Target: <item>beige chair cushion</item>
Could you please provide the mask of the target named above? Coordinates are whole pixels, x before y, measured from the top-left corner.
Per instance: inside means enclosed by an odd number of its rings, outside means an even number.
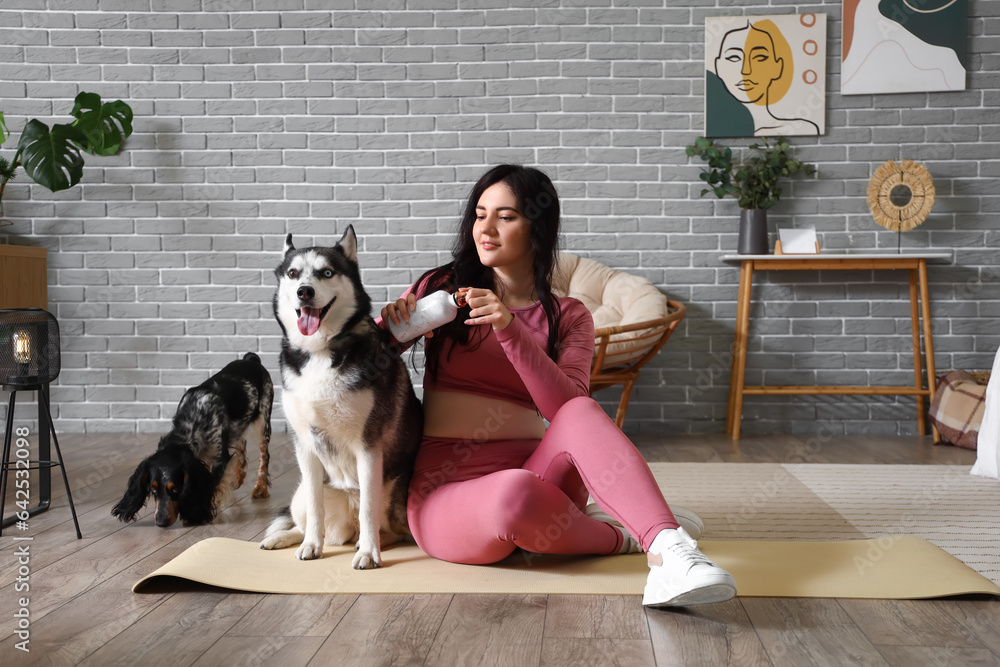
[[[596,329],[615,326],[622,326],[668,317],[667,297],[647,279],[614,269],[596,261],[561,252],[552,288],[558,295],[576,298],[583,302],[592,314]],[[619,365],[640,357],[656,342],[655,338],[637,341],[613,342],[634,338],[643,332],[631,332],[612,336],[605,364]]]

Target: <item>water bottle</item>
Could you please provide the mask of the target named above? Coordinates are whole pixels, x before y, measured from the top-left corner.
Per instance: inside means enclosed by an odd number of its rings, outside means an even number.
[[[409,341],[453,320],[461,307],[465,305],[465,297],[458,293],[452,293],[442,290],[432,293],[418,300],[415,305],[416,309],[410,313],[408,322],[400,318],[400,324],[394,324],[390,318],[386,319],[388,326],[396,340],[402,343]]]

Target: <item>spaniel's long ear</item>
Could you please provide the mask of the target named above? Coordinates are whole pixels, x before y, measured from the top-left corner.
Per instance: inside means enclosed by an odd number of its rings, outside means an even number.
[[[127,523],[135,520],[137,514],[143,508],[150,493],[150,472],[149,460],[145,459],[134,471],[128,482],[126,491],[123,497],[113,508],[111,514],[123,522]]]
[[[178,499],[178,513],[186,525],[199,525],[209,523],[214,519],[216,511],[213,500],[216,485],[210,472],[201,461],[192,456],[185,463],[185,476],[181,493]]]

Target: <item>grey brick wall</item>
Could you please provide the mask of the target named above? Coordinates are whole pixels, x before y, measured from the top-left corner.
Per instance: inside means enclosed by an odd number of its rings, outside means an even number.
[[[7,0],[0,5],[0,108],[16,131],[27,117],[64,117],[80,89],[128,101],[136,112],[135,133],[119,157],[89,159],[83,186],[55,195],[22,179],[8,186],[4,215],[15,224],[0,231],[13,242],[49,248],[50,306],[64,326],[64,370],[53,396],[60,431],[165,431],[181,393],[245,350],[258,350],[277,377],[278,329],[270,313],[273,273],[286,231],[303,243],[331,243],[352,222],[361,236],[363,275],[377,305],[396,295],[423,270],[445,261],[460,205],[472,182],[488,165],[509,160],[541,166],[554,178],[564,201],[565,248],[647,277],[688,308],[688,319],[644,375],[630,406],[627,431],[721,432],[725,418],[738,270],[719,259],[736,248],[736,203],[699,198],[698,167],[682,151],[703,128],[703,20],[710,15],[823,11],[829,16],[826,136],[792,139],[799,156],[819,166],[819,177],[790,181],[770,224],[815,223],[825,249],[896,249],[896,236],[874,225],[864,202],[868,177],[886,158],[923,160],[936,179],[937,204],[926,224],[902,237],[903,247],[954,251],[955,262],[930,269],[937,368],[987,369],[1000,342],[1000,265],[995,247],[1000,244],[1000,73],[1000,0],[970,0],[968,91],[953,94],[839,95],[840,0],[804,4],[708,1],[677,7],[662,0]],[[865,272],[837,275],[765,274],[755,297],[750,383],[912,383],[906,276]],[[744,432],[914,433],[914,399],[829,397],[750,398],[745,407]],[[618,395],[610,389],[599,395],[611,407]]]

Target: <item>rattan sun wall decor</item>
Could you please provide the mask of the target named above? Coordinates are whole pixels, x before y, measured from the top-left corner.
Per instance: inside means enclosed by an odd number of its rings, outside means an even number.
[[[867,191],[867,203],[876,223],[887,229],[898,232],[909,231],[924,222],[932,209],[935,199],[935,190],[931,175],[924,165],[910,160],[894,161],[888,160],[876,170],[870,180]]]

